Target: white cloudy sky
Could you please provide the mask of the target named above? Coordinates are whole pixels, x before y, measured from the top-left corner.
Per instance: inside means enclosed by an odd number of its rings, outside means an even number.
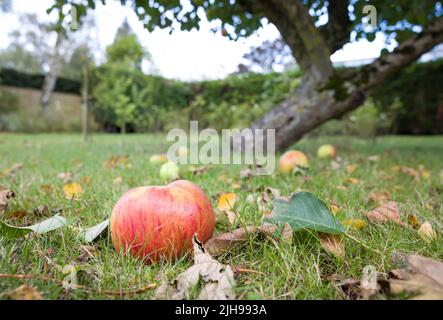
[[[260,44],[263,40],[272,39],[278,37],[278,32],[271,24],[261,29],[257,34],[249,38],[235,42],[231,41],[219,34],[211,33],[209,23],[204,23],[199,31],[184,32],[176,31],[171,36],[167,30],[157,30],[151,33],[144,29],[131,9],[122,7],[117,1],[108,1],[106,6],[99,5],[94,13],[96,21],[97,29],[92,31],[92,36],[97,39],[98,46],[103,49],[112,43],[117,29],[126,17],[144,46],[148,49],[158,70],[164,77],[186,80],[195,80],[221,78],[234,71],[240,62],[243,55],[251,46]],[[20,27],[18,19],[18,13],[36,13],[41,20],[55,21],[54,15],[48,17],[46,10],[52,4],[54,0],[13,0],[13,13],[1,13],[0,26],[0,49],[8,46],[8,36],[9,32]],[[332,58],[336,61],[362,59],[377,57],[384,44],[383,36],[379,36],[373,44],[366,41],[346,45],[344,49],[336,53]]]

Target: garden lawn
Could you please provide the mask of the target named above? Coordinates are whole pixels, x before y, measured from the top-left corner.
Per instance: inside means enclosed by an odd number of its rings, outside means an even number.
[[[329,278],[360,278],[364,267],[372,264],[381,274],[395,268],[391,258],[394,252],[415,253],[435,259],[443,260],[442,232],[443,228],[443,137],[380,137],[376,142],[350,137],[332,137],[328,138],[306,138],[292,147],[308,153],[311,167],[305,174],[289,175],[255,176],[241,179],[238,172],[245,167],[231,166],[214,166],[200,175],[187,171],[181,177],[199,184],[215,206],[221,193],[234,192],[238,197],[235,208],[243,223],[260,225],[262,217],[256,201],[266,187],[278,188],[284,197],[298,190],[313,192],[327,203],[339,207],[337,217],[342,221],[352,218],[363,219],[368,223],[363,229],[347,231],[357,242],[345,236],[345,258],[337,258],[324,250],[315,234],[304,232],[295,234],[291,244],[261,235],[254,235],[243,245],[217,257],[220,262],[255,271],[238,273],[236,292],[239,299],[347,299],[346,295]],[[59,211],[68,220],[68,226],[43,235],[30,234],[25,238],[16,240],[0,239],[0,274],[30,274],[30,279],[0,278],[0,299],[8,299],[10,292],[24,283],[35,286],[45,299],[151,299],[154,290],[127,296],[101,294],[98,290],[124,290],[143,287],[150,283],[160,284],[165,277],[171,282],[192,264],[192,257],[188,256],[174,262],[161,262],[148,266],[130,257],[125,257],[115,252],[109,237],[105,237],[92,244],[82,243],[77,237],[79,229],[93,226],[108,218],[115,203],[126,190],[136,186],[166,184],[159,176],[159,166],[149,164],[150,155],[167,151],[166,137],[161,135],[95,135],[90,143],[84,143],[79,135],[24,135],[0,134],[0,184],[15,191],[16,195],[1,219],[13,225],[22,226],[40,221]],[[398,202],[402,220],[406,223],[408,214],[414,214],[420,222],[429,221],[438,234],[438,238],[429,243],[421,239],[416,230],[389,223],[381,225],[369,224],[364,213],[378,206],[369,199],[372,192],[388,192],[391,200]],[[59,280],[65,279],[61,269],[69,264],[78,267],[79,283],[85,285],[89,290],[65,290],[58,281],[41,280],[41,276]],[[316,147],[327,142],[338,146],[339,168],[331,168],[331,161],[316,158]],[[82,186],[83,193],[79,200],[67,200],[63,187],[70,179]],[[217,224],[216,233],[228,231],[240,226],[239,220],[231,227],[226,221]],[[420,173],[417,180],[400,167],[410,167]],[[115,155],[129,156],[118,163],[105,162]],[[6,170],[21,163],[22,167],[12,173]],[[252,193],[255,202],[245,201]],[[394,298],[379,294],[376,299]],[[51,211],[35,209],[44,205]]]

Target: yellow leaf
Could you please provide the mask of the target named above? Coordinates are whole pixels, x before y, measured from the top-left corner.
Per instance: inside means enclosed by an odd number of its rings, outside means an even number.
[[[352,177],[349,178],[345,181],[350,184],[355,185],[360,183],[360,180]]]
[[[408,214],[407,220],[409,225],[413,226],[411,227],[416,227],[419,223],[418,224],[418,220],[416,216],[412,214]]]
[[[364,228],[367,224],[364,220],[360,219],[348,219],[344,221],[343,220],[343,225],[345,225],[347,227],[355,229],[360,229]]]
[[[65,185],[64,185],[63,189],[66,197],[66,199],[71,200],[75,198],[77,199],[80,198],[83,193],[83,191],[81,185],[77,183],[70,183]]]
[[[230,210],[233,208],[237,197],[235,193],[227,193],[223,194],[219,197],[217,209],[222,210],[220,211]]]
[[[434,240],[435,240],[437,236],[432,226],[429,222],[424,222],[419,228],[417,232],[422,239],[427,242],[430,243]]]

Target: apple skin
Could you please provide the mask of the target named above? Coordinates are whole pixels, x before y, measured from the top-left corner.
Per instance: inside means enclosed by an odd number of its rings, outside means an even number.
[[[185,180],[179,180],[164,186],[148,186],[131,189],[122,196],[113,209],[110,221],[111,238],[115,249],[119,252],[127,253],[148,263],[155,262],[165,258],[171,260],[179,257],[192,249],[192,239],[195,233],[200,241],[205,242],[212,237],[215,227],[215,215],[210,200],[196,184]]]
[[[319,147],[317,151],[317,156],[320,158],[335,158],[337,154],[337,150],[336,149],[333,145],[327,144]]]
[[[309,165],[308,157],[303,152],[296,150],[290,150],[288,151],[282,155],[279,161],[279,170],[284,173],[291,173],[297,166],[302,167],[308,167]]]
[[[176,164],[173,162],[168,162],[164,164],[163,164],[161,168],[160,169],[160,176],[162,179],[170,181],[178,179],[180,176],[180,169],[177,164]]]

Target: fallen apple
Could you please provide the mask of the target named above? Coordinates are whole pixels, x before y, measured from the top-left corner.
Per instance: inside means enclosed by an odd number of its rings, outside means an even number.
[[[279,170],[284,173],[291,173],[297,167],[309,167],[309,163],[308,158],[303,152],[296,150],[291,150],[289,151],[288,151],[282,155],[279,161]]]
[[[317,151],[317,156],[321,158],[335,158],[337,153],[337,152],[336,148],[333,145],[327,144],[319,147]]]
[[[163,163],[168,162],[168,160],[167,155],[163,154],[156,154],[152,156],[151,157],[149,160],[150,163],[153,164],[159,164]]]
[[[135,188],[128,191],[119,199],[112,212],[110,221],[111,239],[116,250],[141,259],[147,263],[158,261],[165,258],[170,260],[181,256],[192,249],[192,238],[195,233],[200,241],[205,242],[212,236],[215,226],[215,215],[210,201],[200,187],[190,181],[179,180],[164,186],[147,186]]]
[[[178,179],[180,176],[180,170],[177,164],[173,162],[168,162],[164,164],[163,164],[161,168],[160,169],[160,177],[165,180],[167,180],[169,181]]]

